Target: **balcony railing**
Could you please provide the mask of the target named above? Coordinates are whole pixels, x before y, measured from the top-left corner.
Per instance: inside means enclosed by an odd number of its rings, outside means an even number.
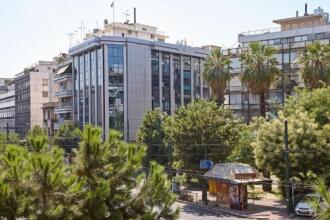
[[[72,74],[70,73],[66,74],[60,74],[55,76],[54,79],[55,82],[61,82],[69,80],[73,79],[72,78]]]
[[[72,96],[72,90],[68,89],[64,90],[55,92],[55,96],[60,97],[67,97]]]
[[[55,114],[59,114],[64,113],[72,112],[72,106],[70,105],[66,106],[61,106],[55,107],[54,112]]]

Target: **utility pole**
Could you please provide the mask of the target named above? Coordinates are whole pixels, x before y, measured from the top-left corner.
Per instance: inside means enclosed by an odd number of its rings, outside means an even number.
[[[9,124],[7,121],[6,128],[7,142],[8,144],[9,140]]]
[[[289,158],[288,138],[288,122],[289,121],[285,120],[285,133],[284,135],[285,151],[284,157],[285,161],[285,180],[286,198],[287,207],[287,211],[289,214],[291,210],[290,193],[289,181],[290,175]]]

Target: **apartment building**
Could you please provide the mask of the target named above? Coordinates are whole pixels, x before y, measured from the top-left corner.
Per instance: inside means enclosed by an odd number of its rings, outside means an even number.
[[[42,127],[44,124],[43,112],[42,108],[44,103],[53,102],[57,102],[57,98],[53,95],[56,88],[53,84],[53,76],[56,69],[56,64],[52,61],[38,61],[38,62],[26,68],[20,73],[16,75],[14,80],[15,86],[15,128],[16,132],[22,137],[26,135],[29,129],[36,125]]]
[[[300,16],[297,10],[296,16],[287,18],[274,20],[273,23],[281,25],[277,28],[245,32],[238,35],[239,47],[223,50],[223,54],[230,56],[232,62],[231,64],[233,77],[228,88],[228,92],[226,98],[226,104],[238,114],[244,117],[248,123],[251,118],[260,114],[259,105],[259,97],[253,94],[245,87],[241,83],[239,79],[239,74],[244,70],[244,66],[240,63],[240,54],[248,49],[249,43],[258,41],[265,45],[273,47],[277,49],[275,56],[279,63],[282,74],[279,81],[272,88],[268,96],[268,103],[267,107],[269,112],[275,111],[284,102],[287,95],[292,95],[294,86],[303,86],[303,82],[299,77],[298,73],[300,68],[295,62],[298,56],[305,51],[307,45],[315,41],[319,41],[325,44],[329,44],[330,36],[330,31],[329,14],[318,8],[311,14],[308,13],[307,5],[306,4],[304,14]]]
[[[15,123],[15,87],[12,79],[4,78],[0,78],[0,132],[7,132],[7,128],[9,132],[13,132],[14,131]]]
[[[148,110],[159,108],[172,115],[177,108],[199,98],[208,98],[210,94],[209,89],[202,78],[203,61],[209,51],[201,48],[195,48],[183,45],[165,43],[165,35],[157,33],[157,28],[151,26],[133,23],[124,23],[121,30],[115,29],[118,25],[114,23],[115,31],[112,25],[105,25],[106,31],[99,31],[84,42],[71,48],[69,53],[73,58],[73,119],[81,126],[88,123],[101,126],[106,135],[111,127],[123,132],[125,140],[133,140],[142,120],[144,113]],[[129,32],[132,28],[137,28],[139,33]],[[125,30],[133,35],[126,34]]]

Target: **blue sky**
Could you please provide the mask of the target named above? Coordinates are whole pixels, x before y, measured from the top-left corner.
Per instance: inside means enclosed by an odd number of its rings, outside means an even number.
[[[132,15],[133,7],[137,7],[137,22],[156,26],[170,36],[169,43],[186,38],[188,43],[197,46],[208,44],[230,47],[237,43],[237,36],[240,32],[277,26],[271,20],[294,16],[297,9],[302,15],[305,1],[309,4],[309,13],[319,6],[330,12],[329,0],[199,0],[115,0],[116,21],[124,21],[124,13],[127,9]],[[81,21],[85,21],[85,27],[94,28],[97,24],[101,26],[105,17],[112,21],[112,10],[110,6],[111,0],[0,0],[1,5],[0,10],[0,77],[11,77],[23,70],[23,68],[39,60],[49,60],[61,52],[67,52],[69,45],[69,38],[67,34],[76,30],[81,25]]]

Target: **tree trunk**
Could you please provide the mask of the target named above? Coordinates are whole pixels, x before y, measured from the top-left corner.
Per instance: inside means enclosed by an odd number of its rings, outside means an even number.
[[[262,184],[262,188],[264,192],[271,192],[272,190],[272,181],[268,181]],[[269,178],[270,180],[270,172],[268,171],[263,171],[263,175],[265,178]]]
[[[266,93],[262,92],[259,94],[260,100],[260,104],[259,102],[260,108],[260,113],[262,117],[265,117],[266,116],[265,103],[265,94]]]

